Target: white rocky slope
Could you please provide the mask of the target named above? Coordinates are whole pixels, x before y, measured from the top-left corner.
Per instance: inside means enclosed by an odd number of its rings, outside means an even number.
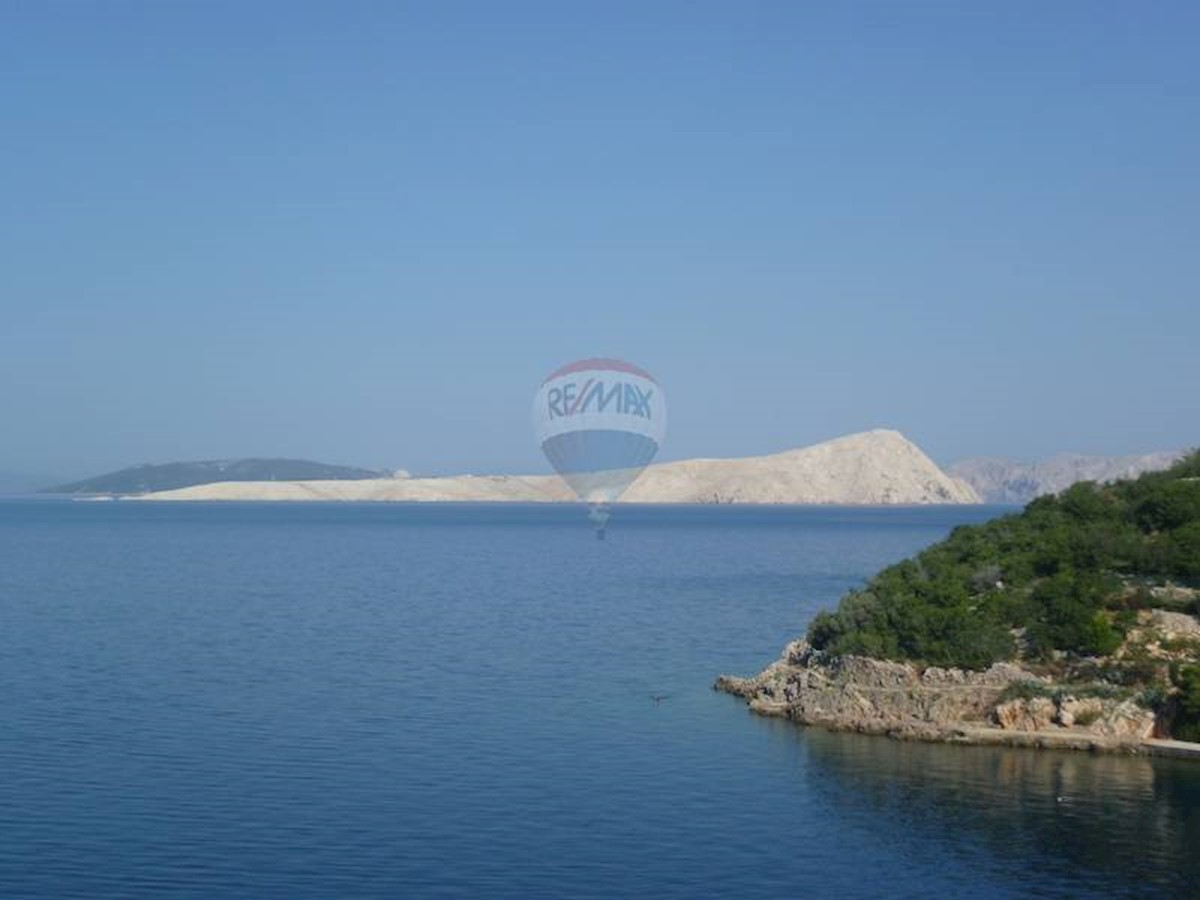
[[[971,486],[942,472],[922,451],[894,430],[874,430],[775,455],[737,459],[694,459],[649,467],[622,498],[629,502],[656,503],[877,504],[968,504],[981,502]],[[549,502],[575,499],[557,476],[457,476],[442,478],[390,479],[339,481],[217,483],[144,495],[139,499],[160,500],[346,500],[369,501],[504,501]]]
[[[634,502],[885,504],[979,503],[980,499],[968,485],[945,474],[917,447],[897,431],[880,429],[842,437],[815,445],[768,456],[729,460],[695,459],[653,466],[630,488],[625,499]]]
[[[1085,480],[1103,482],[1136,477],[1148,471],[1165,469],[1184,455],[1182,451],[1118,457],[1094,456],[1064,453],[1033,463],[1019,462],[1002,458],[982,457],[963,460],[946,469],[950,474],[969,483],[986,502],[1023,504],[1040,495],[1060,492],[1076,482]]]

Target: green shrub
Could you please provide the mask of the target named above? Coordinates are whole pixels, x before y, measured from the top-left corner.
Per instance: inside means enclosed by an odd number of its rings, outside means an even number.
[[[1200,578],[1200,521],[1194,521],[1180,527],[1172,532],[1169,565],[1171,573],[1183,578]]]
[[[1064,685],[1057,688],[1055,693],[1058,698],[1069,695],[1078,698],[1088,698],[1111,699],[1128,696],[1130,692],[1118,685],[1102,682],[1092,682],[1094,683]]]
[[[1136,699],[1139,704],[1158,713],[1168,708],[1171,696],[1167,686],[1156,682],[1147,685],[1140,693]]]
[[[1000,702],[1005,702],[1018,699],[1023,700],[1030,700],[1036,698],[1053,698],[1056,690],[1051,686],[1041,682],[1026,680],[1011,683],[1001,693],[999,698]]]
[[[1133,657],[1124,658],[1119,661],[1109,661],[1103,666],[1102,677],[1112,684],[1128,686],[1144,685],[1160,681],[1164,676],[1165,663],[1143,654],[1139,654]]]
[[[1176,711],[1172,729],[1174,738],[1186,741],[1200,741],[1200,665],[1179,667],[1174,677],[1175,684],[1179,691],[1176,701]]]
[[[1038,497],[1019,514],[1008,515],[981,525],[956,527],[947,539],[910,559],[882,570],[863,589],[846,594],[836,611],[817,616],[810,626],[808,639],[818,649],[980,669],[1018,654],[1012,630],[1023,630],[1030,653],[1046,660],[1063,653],[1078,656],[1105,656],[1115,651],[1137,619],[1126,611],[1150,606],[1154,601],[1144,585],[1131,595],[1122,588],[1121,578],[1200,578],[1200,452],[1195,452],[1169,470],[1110,485],[1076,484],[1058,496]]]
[[[1171,531],[1192,522],[1200,521],[1200,481],[1186,480],[1156,480],[1146,495],[1139,500],[1134,511],[1136,523],[1145,531]]]

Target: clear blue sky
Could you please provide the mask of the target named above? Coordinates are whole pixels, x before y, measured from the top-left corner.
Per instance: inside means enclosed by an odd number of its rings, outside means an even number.
[[[1033,457],[1061,450],[1121,453],[1200,444],[1200,5],[1193,3],[363,3],[62,3],[8,2],[0,26],[0,469],[77,473],[147,460],[282,454],[427,472],[545,470],[528,422],[531,393],[549,370],[578,356],[619,355],[652,370],[667,387],[672,417],[664,457],[765,453],[871,427],[898,427],[943,463],[977,453]]]

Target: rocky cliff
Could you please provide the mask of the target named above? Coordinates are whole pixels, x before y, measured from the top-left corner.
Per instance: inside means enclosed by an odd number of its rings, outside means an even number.
[[[1145,472],[1166,469],[1183,456],[1183,452],[1160,452],[1141,455],[1115,457],[1060,454],[1038,462],[1020,462],[1003,458],[983,457],[962,460],[947,468],[949,474],[968,483],[985,502],[1023,504],[1040,495],[1059,492],[1079,481],[1106,482],[1126,478],[1133,478]]]
[[[1013,663],[998,663],[982,672],[932,667],[854,656],[828,657],[802,641],[789,643],[780,659],[752,679],[721,675],[714,688],[745,698],[752,710],[760,714],[785,717],[801,724],[909,739],[969,743],[991,743],[1115,751],[1138,752],[1156,731],[1155,714],[1130,698],[1115,694],[1095,695],[1085,686],[1073,688],[1057,685]]]

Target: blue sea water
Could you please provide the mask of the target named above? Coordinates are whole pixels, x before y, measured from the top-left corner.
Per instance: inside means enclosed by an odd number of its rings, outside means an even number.
[[[313,504],[172,504],[0,501],[0,895],[7,897],[931,897],[1185,896],[1200,888],[1200,765],[1080,754],[921,745],[806,729],[750,715],[740,701],[710,690],[716,674],[758,672],[822,608],[879,568],[943,536],[955,525],[997,515],[996,508],[859,508],[638,507],[616,509],[607,542],[595,541],[579,507]]]

